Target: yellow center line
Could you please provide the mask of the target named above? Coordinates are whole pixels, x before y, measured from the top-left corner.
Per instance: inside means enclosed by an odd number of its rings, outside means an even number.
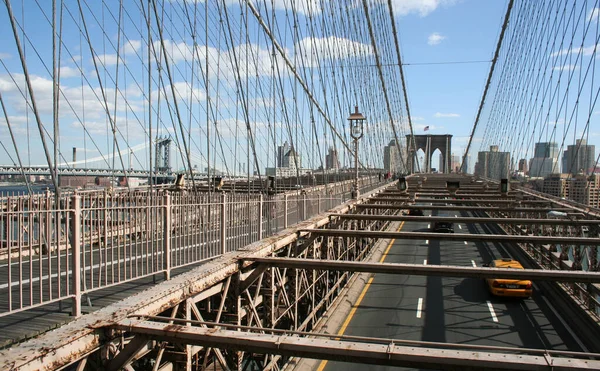
[[[354,316],[357,309],[361,303],[375,277],[370,277],[355,303],[352,308],[349,314],[345,320],[337,334],[338,335],[343,335],[349,324]],[[386,249],[381,257],[379,262],[383,263],[392,246],[396,239],[392,239],[389,243]],[[318,371],[323,371],[327,364],[329,360],[322,360],[317,370]],[[404,224],[403,220],[397,230],[397,232],[401,230]]]

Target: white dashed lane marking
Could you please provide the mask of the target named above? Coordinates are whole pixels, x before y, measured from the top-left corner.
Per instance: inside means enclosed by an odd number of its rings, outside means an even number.
[[[498,322],[498,319],[495,312],[491,302],[489,301],[487,301],[487,305],[492,317],[492,319],[494,322]]]
[[[421,318],[422,314],[423,298],[419,298],[418,300],[416,316],[417,318]]]

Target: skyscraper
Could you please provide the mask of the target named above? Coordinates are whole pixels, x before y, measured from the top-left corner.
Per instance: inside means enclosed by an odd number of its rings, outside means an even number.
[[[542,158],[546,157],[551,158],[558,158],[559,152],[557,143],[553,142],[540,142],[535,144],[534,157]]]
[[[558,157],[559,153],[557,144],[553,142],[541,142],[535,144],[534,157],[531,159],[529,169],[529,175],[532,177],[544,177],[549,174],[558,172]]]
[[[333,147],[329,147],[329,150],[327,155],[326,156],[326,169],[339,169],[340,166],[338,156],[337,149],[336,151]]]
[[[396,142],[393,138],[388,145],[384,147],[384,169],[387,171],[396,172],[399,166],[398,161],[399,154],[398,149]]]
[[[528,172],[528,168],[527,161],[526,159],[520,159],[519,161],[518,168],[519,172],[526,173]]]
[[[490,151],[486,151],[478,152],[478,160],[475,167],[475,175],[476,175],[492,179],[497,179],[508,178],[510,166],[510,152],[499,152],[497,144],[490,146]]]
[[[277,162],[276,167],[284,167],[284,159],[285,155],[289,152],[290,148],[288,143],[287,141],[282,145],[277,147]]]
[[[468,155],[462,157],[460,160],[464,162],[460,165],[461,167],[460,171],[463,173],[469,173],[469,167],[471,159],[471,155],[470,154],[466,154]]]
[[[569,173],[573,175],[580,173],[588,174],[593,170],[595,163],[595,145],[587,145],[587,141],[584,139],[577,139],[575,145],[569,145],[563,158],[563,173]]]

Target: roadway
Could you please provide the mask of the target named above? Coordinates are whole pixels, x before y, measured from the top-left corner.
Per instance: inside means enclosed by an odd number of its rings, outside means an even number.
[[[434,342],[578,351],[587,351],[573,331],[567,327],[557,311],[534,283],[534,297],[526,300],[493,298],[488,292],[482,280],[383,274],[376,274],[367,284],[355,304],[356,310],[340,329],[346,335]],[[385,263],[440,264],[462,266],[480,266],[489,260],[512,256],[511,247],[496,243],[478,243],[461,241],[397,240],[391,243],[383,258]],[[340,362],[321,362],[318,370],[365,370],[365,365]],[[454,228],[457,233],[487,233],[487,225],[455,223]],[[401,231],[427,231],[434,223],[406,222],[401,227]],[[406,368],[398,368],[369,365],[368,370],[398,370]],[[461,212],[447,212],[452,216],[459,216]],[[466,212],[462,216],[472,216]]]

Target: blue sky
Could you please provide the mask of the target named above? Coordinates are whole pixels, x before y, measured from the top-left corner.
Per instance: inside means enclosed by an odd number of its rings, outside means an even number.
[[[274,11],[262,1],[252,1],[312,95],[306,94],[281,56],[272,57],[272,45],[256,18],[250,13],[246,35],[242,8],[237,0],[225,0],[226,7],[209,2],[208,30],[204,29],[204,3],[182,0],[158,0],[158,14],[163,19],[161,28],[182,124],[176,114],[169,78],[164,64],[160,72],[156,70],[156,60],[163,60],[160,37],[152,9],[153,67],[151,89],[147,79],[147,36],[144,16],[138,2],[125,2],[119,23],[119,2],[83,2],[83,11],[107,101],[104,100],[76,2],[65,2],[61,70],[60,151],[66,161],[71,161],[71,147],[78,147],[78,166],[103,167],[111,165],[114,142],[110,132],[112,123],[117,127],[116,139],[126,167],[146,167],[148,163],[147,144],[149,110],[147,96],[152,91],[152,109],[153,135],[177,137],[180,148],[184,147],[181,135],[183,131],[191,156],[192,166],[205,167],[210,146],[210,162],[221,170],[244,172],[249,163],[257,161],[262,172],[274,162],[275,146],[287,140],[294,142],[302,156],[303,166],[317,168],[330,145],[337,148],[345,166],[351,159],[340,138],[351,144],[347,135],[346,118],[353,105],[358,104],[367,117],[367,130],[361,149],[361,157],[368,166],[382,166],[382,148],[394,137],[383,101],[361,5],[358,1],[343,3],[324,0],[299,0],[293,3],[297,10],[298,34],[293,35],[290,0],[276,0]],[[427,125],[431,134],[453,134],[453,154],[461,156],[472,127],[490,66],[490,62],[455,64],[443,63],[491,61],[507,5],[506,0],[393,0],[415,133],[421,134]],[[0,9],[0,32],[5,35],[0,46],[0,88],[17,140],[19,152],[25,163],[44,164],[45,159],[32,110],[21,96],[25,90],[22,71],[6,8]],[[50,140],[52,136],[52,75],[43,64],[52,69],[51,2],[24,1],[25,13],[19,1],[11,1],[16,19],[28,37],[25,47],[27,62],[43,124]],[[391,112],[401,140],[406,131],[398,73],[395,61],[389,24],[374,15],[375,32],[388,91],[393,103]],[[15,162],[15,151],[10,140],[4,117],[0,114],[0,136],[4,148],[0,148],[0,164]],[[251,126],[256,154],[249,156],[246,122]],[[175,169],[184,167],[187,159],[174,151]],[[387,1],[370,0],[371,9],[386,9]],[[208,58],[209,91],[204,87],[206,54]],[[193,47],[190,26],[196,29],[197,49]],[[334,66],[345,65],[334,78],[331,74]],[[478,140],[471,150],[473,159],[482,141]],[[337,22],[321,28],[320,19]],[[226,12],[230,23],[220,23]],[[310,19],[317,30],[311,35]],[[271,66],[278,66],[279,73],[273,74]],[[206,143],[207,120],[210,134]],[[117,48],[121,59],[117,62]]]
[[[444,64],[434,65],[410,65],[410,63],[431,63],[448,62],[491,61],[506,10],[507,1],[493,0],[495,1],[471,1],[443,2],[433,11],[427,15],[411,14],[402,18],[399,23],[402,41],[403,62],[407,64],[404,69],[407,80],[412,115],[416,118],[416,134],[423,134],[422,127],[426,125],[430,127],[430,134],[450,134],[454,135],[452,146],[455,155],[461,155],[473,125],[485,82],[491,63]],[[438,158],[433,158],[435,166]]]

